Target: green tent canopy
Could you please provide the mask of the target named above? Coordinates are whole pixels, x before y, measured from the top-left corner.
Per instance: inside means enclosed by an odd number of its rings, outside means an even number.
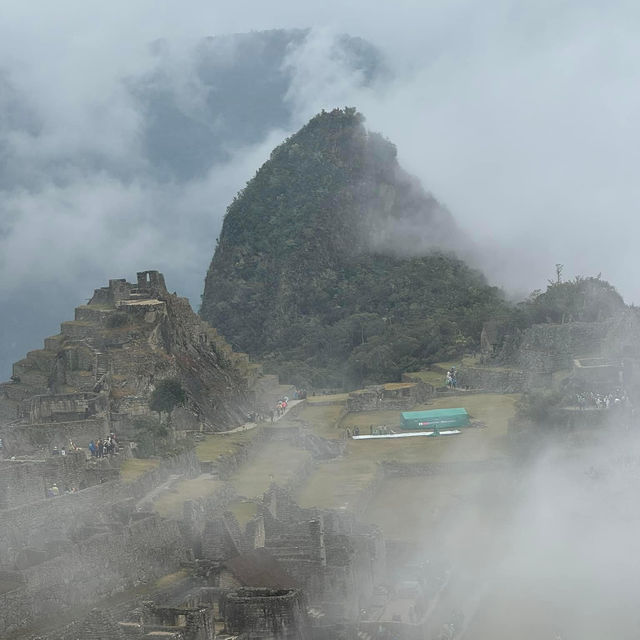
[[[402,419],[402,429],[409,430],[439,429],[453,427],[462,427],[470,425],[469,413],[463,408],[452,408],[450,409],[443,409],[423,411],[405,412],[401,413]]]

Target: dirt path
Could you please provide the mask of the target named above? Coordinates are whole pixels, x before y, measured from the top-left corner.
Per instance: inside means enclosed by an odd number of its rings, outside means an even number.
[[[248,422],[228,431],[223,432],[225,433],[233,433],[245,431],[255,428],[262,423]],[[289,402],[287,407],[283,413],[279,416],[274,416],[273,422],[275,423],[285,417],[290,410],[304,401],[305,400],[293,400]]]

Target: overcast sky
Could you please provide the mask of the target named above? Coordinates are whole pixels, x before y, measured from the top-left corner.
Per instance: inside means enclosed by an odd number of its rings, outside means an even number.
[[[628,302],[640,302],[640,282],[636,277],[636,245],[640,225],[637,170],[640,150],[639,11],[637,3],[464,1],[376,3],[364,2],[233,2],[107,2],[65,1],[0,4],[0,156],[11,157],[0,176],[0,292],[4,344],[19,329],[30,337],[4,349],[40,348],[43,330],[49,333],[110,276],[133,278],[136,270],[155,267],[164,271],[170,288],[190,297],[196,308],[225,207],[280,141],[320,109],[353,104],[366,116],[369,128],[380,131],[397,145],[400,162],[439,199],[484,250],[484,268],[491,280],[521,294],[546,285],[558,262],[565,264],[565,276],[601,274],[618,288]],[[295,75],[287,99],[294,112],[290,130],[271,130],[259,144],[232,150],[228,161],[199,178],[181,184],[149,178],[139,140],[142,114],[126,88],[126,78],[143,76],[158,62],[149,44],[164,37],[171,47],[171,71],[186,100],[195,100],[183,60],[203,36],[287,27],[314,27],[304,49],[287,62]],[[364,88],[351,71],[328,56],[329,45],[337,32],[362,37],[381,50],[390,73],[385,82]],[[49,309],[47,321],[37,322],[45,305]]]

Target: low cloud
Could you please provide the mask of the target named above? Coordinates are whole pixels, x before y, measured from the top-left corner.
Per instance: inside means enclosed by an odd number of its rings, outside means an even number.
[[[638,229],[636,171],[640,129],[634,117],[640,104],[637,86],[639,47],[634,28],[639,9],[628,3],[606,8],[577,2],[558,6],[460,2],[418,7],[406,0],[372,13],[362,1],[346,6],[333,1],[314,10],[285,1],[264,7],[242,3],[224,11],[201,1],[189,12],[173,1],[160,13],[154,3],[142,2],[133,7],[118,2],[94,9],[70,0],[66,12],[45,3],[7,10],[0,45],[4,65],[0,77],[0,296],[19,327],[17,293],[48,301],[38,307],[50,326],[70,316],[72,306],[111,276],[132,276],[137,267],[163,267],[172,286],[197,302],[226,206],[278,143],[320,109],[354,104],[367,118],[367,126],[397,144],[401,165],[421,180],[480,249],[480,263],[491,280],[521,293],[544,285],[559,261],[568,275],[601,273],[618,287],[628,301],[638,301],[640,290],[633,274]],[[230,123],[210,119],[213,94],[197,66],[209,50],[203,36],[310,25],[314,28],[302,44],[289,50],[280,70],[286,82],[281,121],[214,153],[212,161],[185,157],[198,169],[178,177],[171,167],[162,173],[148,148],[149,104],[158,106],[157,93],[145,104],[138,91],[145,86],[167,92],[195,140],[216,135]],[[378,49],[382,73],[367,78],[367,67],[357,67],[338,43],[343,32],[362,37]],[[243,92],[241,120],[250,123],[266,109],[238,79]],[[38,347],[42,336],[33,333],[1,357],[3,370],[29,347]],[[238,54],[231,39],[227,57]],[[159,132],[172,133],[160,120]]]

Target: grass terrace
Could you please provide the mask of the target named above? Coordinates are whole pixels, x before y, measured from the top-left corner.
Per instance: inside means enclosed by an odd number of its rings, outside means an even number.
[[[297,448],[287,443],[278,441],[266,443],[249,462],[231,476],[230,481],[238,494],[247,498],[261,497],[272,482],[276,483],[282,486],[287,485],[295,476],[296,472],[311,460],[311,455],[308,451]]]
[[[121,479],[124,482],[128,483],[136,480],[147,472],[159,466],[161,460],[152,458],[144,459],[131,458],[124,461],[120,467]]]
[[[244,500],[233,501],[229,506],[228,509],[236,518],[241,527],[245,527],[248,522],[258,513],[258,506],[255,502]]]
[[[293,427],[300,426],[301,421],[309,425],[315,434],[326,439],[338,439],[343,437],[343,430],[335,427],[342,413],[344,408],[343,404],[312,405],[306,404],[295,418],[290,419],[286,416],[273,425],[277,427]]]
[[[403,463],[440,462],[461,462],[478,461],[504,457],[507,453],[507,434],[508,422],[515,412],[515,404],[519,395],[476,394],[468,396],[455,396],[436,399],[431,404],[419,406],[415,410],[426,409],[451,408],[465,406],[473,420],[484,422],[486,428],[464,427],[462,434],[456,436],[433,438],[420,437],[392,440],[348,440],[346,455],[342,458],[319,464],[306,483],[297,490],[296,497],[302,506],[315,506],[329,508],[352,508],[363,490],[375,477],[378,463],[385,460]],[[348,414],[343,422],[343,429],[359,427],[362,433],[368,433],[370,425],[385,424],[400,424],[400,411],[378,411]]]
[[[259,429],[251,429],[251,430],[229,433],[208,434],[203,441],[198,443],[196,447],[196,455],[199,461],[203,462],[216,460],[220,455],[227,455],[235,453],[243,447],[248,445],[259,433]]]

